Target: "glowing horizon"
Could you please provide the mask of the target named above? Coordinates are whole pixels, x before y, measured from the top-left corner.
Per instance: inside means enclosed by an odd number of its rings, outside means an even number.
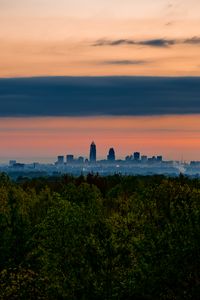
[[[137,151],[149,156],[158,155],[163,155],[164,159],[183,160],[200,160],[200,115],[176,116],[139,117],[71,117],[61,117],[57,118],[53,117],[39,118],[0,118],[0,138],[1,142],[0,157],[4,162],[6,157],[11,159],[22,158],[29,161],[33,158],[55,158],[59,155],[74,154],[76,157],[81,156],[88,157],[90,144],[93,139],[97,147],[97,155],[98,159],[106,158],[109,148],[114,146],[116,153],[116,158],[120,159]]]

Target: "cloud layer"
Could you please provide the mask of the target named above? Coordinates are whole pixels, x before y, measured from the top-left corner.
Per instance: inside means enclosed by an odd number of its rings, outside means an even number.
[[[182,39],[165,39],[161,38],[155,39],[141,40],[139,41],[131,39],[117,39],[113,40],[105,39],[100,39],[96,41],[93,45],[94,46],[110,46],[129,45],[138,45],[142,46],[161,47],[167,47],[178,44],[198,45],[200,45],[200,37],[190,37],[192,38]]]
[[[107,60],[100,62],[100,64],[109,65],[142,65],[148,63],[148,61],[142,60]]]
[[[130,116],[174,114],[192,114],[200,113],[200,77],[184,77],[176,78],[168,77],[95,77],[46,77],[41,78],[0,79],[0,116],[5,117],[28,116],[102,116],[100,115]]]

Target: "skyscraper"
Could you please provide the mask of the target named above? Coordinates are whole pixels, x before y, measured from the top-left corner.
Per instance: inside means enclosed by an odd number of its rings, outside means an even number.
[[[90,146],[90,162],[96,162],[96,146],[94,142],[95,141],[93,141]]]
[[[114,148],[110,148],[109,151],[108,155],[107,156],[107,160],[110,161],[115,161],[115,153]]]
[[[75,155],[70,154],[66,155],[66,162],[69,163],[73,163],[74,161],[74,156]]]
[[[158,162],[162,162],[163,159],[161,155],[159,155],[158,157],[157,155],[157,160]]]
[[[134,152],[133,156],[135,161],[139,161],[140,159],[140,152]]]
[[[57,164],[64,164],[64,156],[61,155],[57,157]]]

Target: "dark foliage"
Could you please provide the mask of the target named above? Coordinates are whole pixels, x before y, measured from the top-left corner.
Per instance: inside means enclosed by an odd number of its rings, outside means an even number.
[[[97,174],[88,174],[88,176],[73,177],[68,175],[61,177],[51,177],[28,180],[21,178],[16,182],[10,181],[6,174],[0,174],[0,299],[4,300],[21,299],[60,299],[79,300],[102,299],[108,300],[113,299],[121,300],[126,299],[199,299],[200,285],[200,179],[191,180],[181,175],[179,178],[167,178],[163,176],[125,176],[117,175],[105,177],[101,177]]]

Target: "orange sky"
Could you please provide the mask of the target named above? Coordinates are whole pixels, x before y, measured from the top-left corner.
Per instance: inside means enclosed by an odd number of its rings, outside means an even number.
[[[176,43],[168,47],[158,47],[135,45],[127,45],[96,47],[92,46],[99,39],[117,40],[122,39],[131,39],[138,41],[153,39],[173,39],[178,40],[196,38],[200,37],[200,0],[142,0],[138,1],[128,0],[122,1],[118,0],[57,0],[8,0],[0,0],[0,77],[62,75],[76,76],[81,75],[160,75],[179,76],[190,75],[195,76],[200,75],[200,42],[189,44]],[[133,61],[143,61],[143,63],[133,63]],[[130,65],[127,61],[131,61]]]
[[[128,0],[28,0],[0,0],[0,77],[19,77],[67,75],[72,76],[130,75],[153,76],[200,76],[200,0],[142,0],[138,1]],[[200,117],[196,116],[187,116],[111,118],[68,118],[0,119],[0,138],[1,142],[0,153],[0,158],[31,157],[53,157],[59,154],[73,153],[77,155],[83,154],[87,156],[90,142],[94,139],[97,145],[99,157],[105,157],[110,146],[115,147],[118,158],[137,150],[149,155],[162,154],[168,159],[200,159]],[[134,43],[123,43],[114,46],[110,45],[94,46],[99,40],[109,41],[130,40]],[[173,41],[170,45],[152,45],[152,40]]]
[[[24,157],[23,161],[33,157],[38,158],[51,157],[50,161],[58,155],[65,155],[71,153],[77,156],[82,155],[88,157],[89,147],[92,140],[96,141],[98,158],[105,158],[109,147],[115,147],[117,158],[124,158],[127,154],[131,154],[135,151],[139,151],[150,156],[162,154],[166,159],[189,160],[200,160],[200,115],[188,116],[173,116],[151,117],[111,117],[71,118],[6,118],[0,119],[0,136],[1,144],[0,153],[1,161],[12,158]]]

